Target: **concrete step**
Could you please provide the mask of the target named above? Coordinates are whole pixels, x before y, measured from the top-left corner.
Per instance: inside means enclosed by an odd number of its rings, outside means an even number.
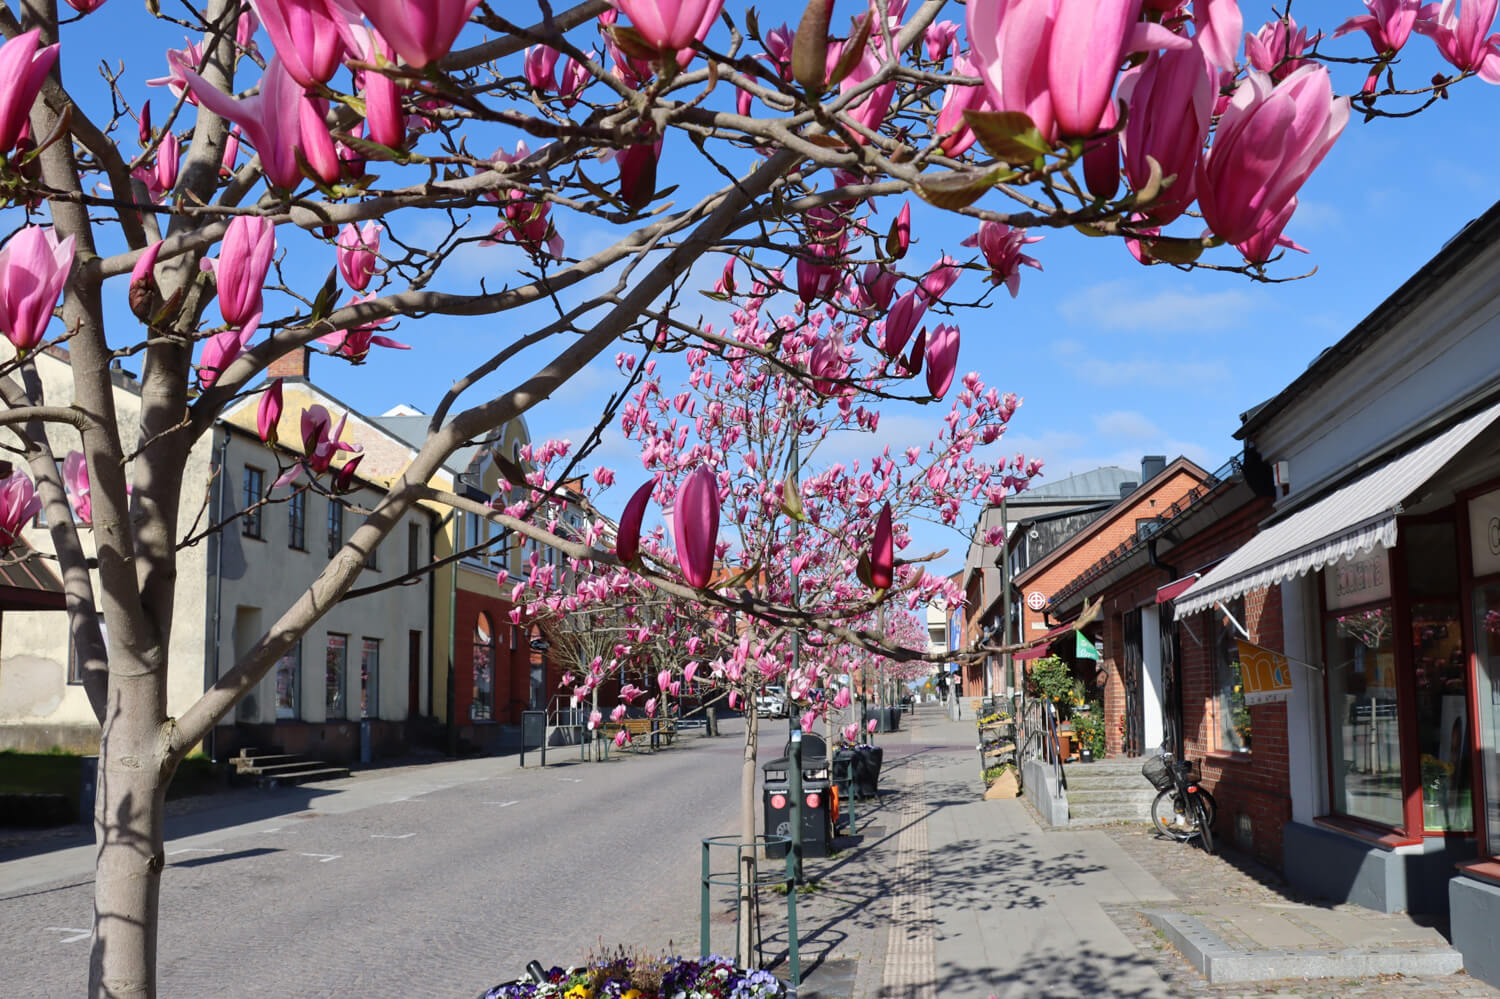
[[[1149,802],[1143,806],[1134,803],[1107,801],[1103,802],[1081,801],[1070,797],[1068,801],[1070,826],[1076,824],[1079,819],[1106,819],[1112,821],[1150,822]]]
[[[228,762],[234,765],[237,773],[246,774],[253,774],[265,767],[280,764],[302,762],[303,757],[293,754],[266,754],[254,756],[242,756],[231,758]]]
[[[311,782],[346,778],[351,775],[351,771],[345,767],[334,766],[315,761],[309,768],[258,776],[258,783],[267,787],[297,785]]]
[[[239,757],[245,758],[260,757],[271,755],[286,755],[281,747],[262,748],[250,747],[246,747],[239,750]]]
[[[275,776],[280,774],[291,773],[309,769],[324,768],[332,765],[323,762],[297,757],[292,757],[279,762],[245,768],[239,773],[255,776]]]
[[[1158,793],[1153,789],[1147,788],[1144,792],[1134,789],[1092,788],[1082,789],[1071,787],[1067,790],[1069,801],[1100,803],[1116,803],[1138,805],[1144,809],[1149,817],[1149,808]]]

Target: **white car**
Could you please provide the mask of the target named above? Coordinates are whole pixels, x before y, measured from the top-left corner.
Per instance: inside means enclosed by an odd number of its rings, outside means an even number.
[[[766,687],[755,699],[756,712],[758,716],[769,718],[783,718],[787,716],[788,708],[788,702],[785,687],[772,685]]]

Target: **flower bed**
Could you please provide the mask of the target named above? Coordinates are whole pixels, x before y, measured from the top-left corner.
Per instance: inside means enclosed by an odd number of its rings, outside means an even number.
[[[783,999],[787,994],[785,985],[770,972],[737,968],[730,959],[715,954],[699,959],[676,957],[630,958],[622,952],[580,968],[552,968],[543,973],[540,983],[529,977],[495,986],[484,993],[479,999]]]

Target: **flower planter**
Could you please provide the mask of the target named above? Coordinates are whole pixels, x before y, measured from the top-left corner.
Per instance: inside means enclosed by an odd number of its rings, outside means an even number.
[[[681,995],[690,999],[784,999],[787,995],[786,985],[769,972],[736,967],[729,958],[711,954],[705,958],[629,956],[622,950],[588,967],[543,970],[536,964],[529,966],[536,974],[489,988],[478,999],[672,999]]]

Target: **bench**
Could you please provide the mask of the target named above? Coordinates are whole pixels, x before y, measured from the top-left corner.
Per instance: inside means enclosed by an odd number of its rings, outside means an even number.
[[[621,730],[628,732],[631,740],[628,746],[634,749],[655,747],[637,747],[637,741],[644,739],[649,742],[654,728],[659,740],[670,746],[674,740],[676,732],[676,723],[675,719],[635,717],[625,718],[618,722],[608,721],[604,723],[603,729],[604,737],[612,741]]]

